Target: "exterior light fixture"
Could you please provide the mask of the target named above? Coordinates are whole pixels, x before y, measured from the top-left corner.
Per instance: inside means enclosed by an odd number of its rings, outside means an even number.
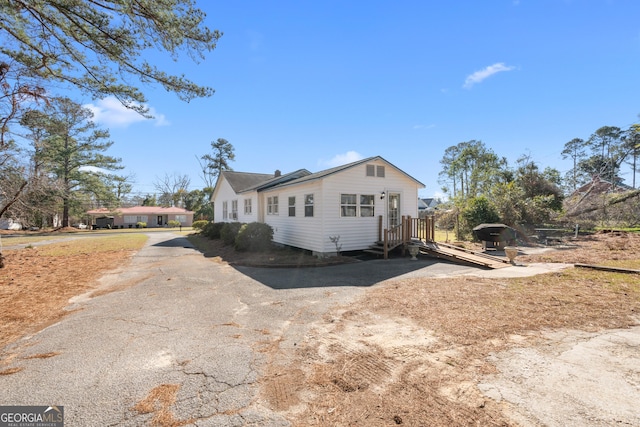
[[[380,197],[380,199],[384,199],[386,194],[385,191],[382,191]]]

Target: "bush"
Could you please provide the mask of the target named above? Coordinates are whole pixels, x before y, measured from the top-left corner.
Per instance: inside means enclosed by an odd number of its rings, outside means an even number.
[[[239,251],[263,251],[269,249],[271,246],[273,235],[273,228],[267,224],[255,222],[246,224],[241,227],[235,239],[235,249]]]
[[[243,224],[239,222],[232,222],[228,223],[224,223],[220,231],[220,237],[225,245],[233,245],[237,236],[239,231]]]
[[[169,220],[167,223],[168,226],[172,228],[178,227],[182,225],[181,224],[179,221],[175,220]]]
[[[136,224],[136,228],[145,228],[147,227],[147,223],[145,222],[137,222]]]
[[[470,200],[465,208],[462,210],[461,215],[463,222],[463,234],[470,234],[475,226],[484,223],[496,223],[500,221],[499,214],[488,198],[484,196],[480,196]]]
[[[192,226],[194,230],[198,230],[202,231],[207,224],[209,224],[209,221],[205,220],[198,220],[193,222]]]
[[[210,239],[221,239],[221,230],[226,223],[219,222],[221,223],[208,222],[202,229],[201,234],[202,234]]]

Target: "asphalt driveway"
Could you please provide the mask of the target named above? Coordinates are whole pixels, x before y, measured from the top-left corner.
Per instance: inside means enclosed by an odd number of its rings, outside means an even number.
[[[438,276],[456,274],[479,274],[478,269],[431,261],[383,260],[320,268],[284,269],[235,268],[206,258],[191,246],[187,239],[171,232],[149,233],[149,241],[129,265],[102,277],[100,287],[115,290],[97,297],[79,296],[70,301],[68,309],[74,311],[61,321],[4,349],[4,359],[10,358],[12,367],[23,368],[19,373],[0,376],[0,405],[63,405],[67,426],[129,426],[148,425],[161,408],[170,409],[172,418],[199,426],[289,425],[282,417],[261,406],[256,398],[257,381],[267,360],[265,349],[274,345],[287,349],[302,341],[312,324],[333,307],[349,303],[367,288],[387,279],[415,275]],[[153,392],[170,385],[175,391],[175,403],[155,396]],[[145,399],[158,409],[151,413],[141,413],[133,407]]]

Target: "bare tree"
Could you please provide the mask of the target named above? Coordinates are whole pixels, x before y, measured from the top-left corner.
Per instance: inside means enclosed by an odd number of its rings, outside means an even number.
[[[170,176],[167,172],[162,178],[156,177],[156,181],[154,183],[155,188],[160,195],[157,201],[164,206],[169,206],[184,207],[184,199],[188,192],[188,188],[190,184],[190,179],[188,175],[179,175],[176,173]]]

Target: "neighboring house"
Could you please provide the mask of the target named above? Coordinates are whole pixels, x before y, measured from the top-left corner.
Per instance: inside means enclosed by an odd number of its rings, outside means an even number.
[[[335,254],[339,250],[346,251],[366,249],[379,239],[380,228],[390,228],[399,224],[402,216],[418,217],[418,189],[425,188],[423,184],[384,159],[378,156],[315,173],[303,169],[284,175],[277,171],[272,175],[224,171],[219,175],[212,197],[214,205],[214,216],[217,222],[259,222],[269,224],[274,230],[273,242],[309,250],[319,256]]]
[[[634,189],[632,187],[621,182],[613,183],[611,181],[603,179],[598,176],[594,176],[591,182],[585,184],[574,191],[569,197],[580,196],[587,194],[597,194],[599,195],[607,193],[619,193],[632,190]]]
[[[107,209],[100,209],[88,211],[87,214],[91,216],[93,224],[108,224],[114,228],[131,228],[135,227],[137,223],[142,222],[146,223],[148,227],[162,227],[167,226],[168,222],[174,220],[180,222],[181,226],[188,227],[192,225],[193,221],[194,212],[182,208],[172,207],[141,206],[126,208],[120,208],[114,211],[110,211]],[[105,218],[113,220],[104,222]]]
[[[433,214],[433,213],[436,208],[440,203],[438,199],[432,198],[420,198],[418,201],[418,205],[419,213],[422,215],[420,216]]]

